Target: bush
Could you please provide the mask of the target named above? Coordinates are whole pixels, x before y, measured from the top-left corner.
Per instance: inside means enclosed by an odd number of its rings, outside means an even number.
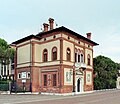
[[[0,91],[8,91],[9,89],[9,84],[0,84]]]
[[[11,81],[8,80],[6,81],[0,81],[0,91],[8,91],[9,89],[9,82]]]

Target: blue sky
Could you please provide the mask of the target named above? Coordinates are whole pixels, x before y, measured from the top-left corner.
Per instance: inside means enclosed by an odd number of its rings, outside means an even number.
[[[92,38],[95,42],[99,43],[99,46],[95,47],[94,50],[94,57],[98,56],[99,55],[103,55],[109,57],[114,61],[120,63],[120,47],[119,49],[120,44],[119,40],[120,40],[120,0],[58,0],[7,0],[0,0],[0,38],[4,38],[8,43],[10,43],[19,39],[23,37],[27,36],[31,34],[35,34],[41,31],[41,29],[43,22],[47,22],[48,18],[50,17],[54,18],[56,23],[60,26],[65,26],[70,29],[83,35],[83,36],[87,36],[85,34],[88,32],[92,32]]]

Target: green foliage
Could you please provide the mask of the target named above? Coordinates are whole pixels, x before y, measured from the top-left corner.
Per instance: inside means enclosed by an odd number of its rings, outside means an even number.
[[[9,89],[9,84],[0,84],[0,91],[8,91]]]
[[[94,73],[96,73],[96,76],[94,80],[94,89],[97,90],[104,89],[108,89],[115,88],[116,87],[116,83],[117,77],[118,69],[120,69],[120,65],[112,61],[110,58],[106,57],[99,55],[101,56],[97,56],[99,57],[94,58]]]
[[[9,59],[13,59],[14,55],[14,49],[10,48],[9,44],[3,39],[0,38],[0,63],[2,63],[4,59],[5,64],[9,64]]]
[[[9,89],[9,81],[0,81],[0,91],[8,91]]]

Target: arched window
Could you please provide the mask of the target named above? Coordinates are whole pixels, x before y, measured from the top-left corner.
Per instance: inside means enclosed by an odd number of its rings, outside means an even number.
[[[47,49],[44,49],[43,52],[43,62],[47,62],[48,61],[48,57],[47,59],[48,55]]]
[[[84,63],[84,58],[82,53],[81,56],[81,63]]]
[[[75,62],[77,62],[77,49],[75,47]]]
[[[52,58],[53,62],[55,60],[57,60],[57,48],[55,47],[53,47],[52,52]]]
[[[84,59],[83,50],[81,52],[81,63],[84,63]]]
[[[71,55],[70,49],[68,47],[67,49],[67,61],[70,61]]]
[[[92,64],[90,63],[91,59],[91,58],[89,54],[88,55],[87,57],[88,65]]]
[[[78,62],[80,62],[80,56],[81,52],[79,48],[78,50]]]

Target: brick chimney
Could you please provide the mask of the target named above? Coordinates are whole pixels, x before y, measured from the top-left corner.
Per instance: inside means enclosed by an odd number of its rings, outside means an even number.
[[[53,28],[54,23],[54,19],[53,18],[49,18],[49,22],[50,28],[51,31],[54,27]]]
[[[44,32],[47,32],[48,30],[48,26],[50,26],[46,23],[43,24]]]
[[[86,33],[87,37],[87,38],[91,40],[91,33]]]

